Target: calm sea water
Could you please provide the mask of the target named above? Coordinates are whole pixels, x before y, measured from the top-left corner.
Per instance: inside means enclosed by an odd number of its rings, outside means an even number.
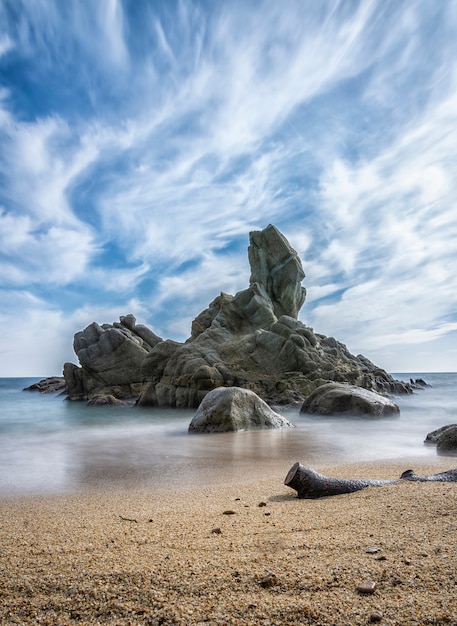
[[[284,465],[284,475],[296,460],[312,466],[344,462],[436,456],[435,448],[422,444],[427,433],[443,425],[457,422],[457,373],[403,373],[394,376],[403,380],[420,377],[433,386],[410,395],[395,397],[401,409],[400,416],[372,420],[342,417],[323,418],[307,416],[295,411],[284,413],[297,427],[293,429],[202,435],[188,434],[187,429],[194,410],[128,407],[89,407],[84,403],[67,402],[63,396],[21,391],[39,379],[0,378],[0,495],[15,493],[47,493],[77,490],[83,488],[145,486],[156,489],[207,484],[218,485],[230,480],[243,481],[255,471],[259,477],[267,473],[273,461]]]

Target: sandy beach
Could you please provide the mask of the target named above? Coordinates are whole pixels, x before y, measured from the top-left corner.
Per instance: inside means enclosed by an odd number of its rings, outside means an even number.
[[[457,483],[408,483],[368,488],[356,493],[317,500],[298,500],[293,491],[282,484],[289,466],[272,466],[269,476],[252,475],[241,483],[207,487],[174,491],[96,491],[40,497],[4,497],[1,501],[1,568],[0,623],[5,624],[56,624],[245,625],[309,624],[318,625],[399,624],[416,625],[457,624]],[[343,477],[394,478],[412,465],[418,474],[436,473],[456,466],[453,458],[413,460],[316,467],[325,474]]]

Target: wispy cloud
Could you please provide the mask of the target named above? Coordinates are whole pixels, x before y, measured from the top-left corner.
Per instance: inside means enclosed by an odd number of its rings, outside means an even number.
[[[184,339],[192,317],[222,290],[232,292],[244,287],[249,277],[246,253],[249,231],[275,223],[303,256],[308,297],[301,316],[318,331],[337,336],[352,348],[389,361],[387,346],[440,342],[439,337],[455,337],[456,283],[451,269],[455,256],[457,190],[453,170],[456,135],[457,74],[455,32],[457,17],[455,3],[344,2],[288,3],[214,3],[186,0],[159,3],[101,0],[97,3],[7,0],[0,6],[0,133],[0,257],[3,294],[1,309],[7,319],[25,291],[39,299],[40,307],[28,303],[25,317],[31,329],[42,314],[62,338],[99,315],[124,314],[130,304],[161,335],[174,331]],[[15,327],[21,337],[31,336],[25,323]],[[76,326],[70,332],[60,316]]]

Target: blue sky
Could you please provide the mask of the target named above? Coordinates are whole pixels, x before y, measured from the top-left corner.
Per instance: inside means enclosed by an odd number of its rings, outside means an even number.
[[[248,233],[274,223],[285,235],[303,259],[307,297],[299,318],[314,330],[336,338],[391,372],[456,371],[457,355],[457,2],[450,0],[239,0],[3,0],[0,7],[0,316],[0,376],[43,376],[61,373],[63,361],[76,361],[72,348],[73,334],[93,321],[110,323],[130,312],[164,338],[183,340],[189,336],[191,321],[220,291],[235,293],[249,284]]]

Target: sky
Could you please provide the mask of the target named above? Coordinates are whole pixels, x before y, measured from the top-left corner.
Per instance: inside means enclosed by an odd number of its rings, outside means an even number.
[[[302,258],[307,296],[298,318],[319,333],[339,339],[354,354],[363,354],[389,372],[457,371],[457,0],[66,0],[3,0],[0,4],[0,291],[0,376],[47,376],[61,374],[64,361],[78,362],[72,348],[73,334],[92,322],[111,323],[130,312],[161,337],[182,341],[190,336],[191,321],[222,291],[233,294],[249,285],[248,233],[274,223]]]

